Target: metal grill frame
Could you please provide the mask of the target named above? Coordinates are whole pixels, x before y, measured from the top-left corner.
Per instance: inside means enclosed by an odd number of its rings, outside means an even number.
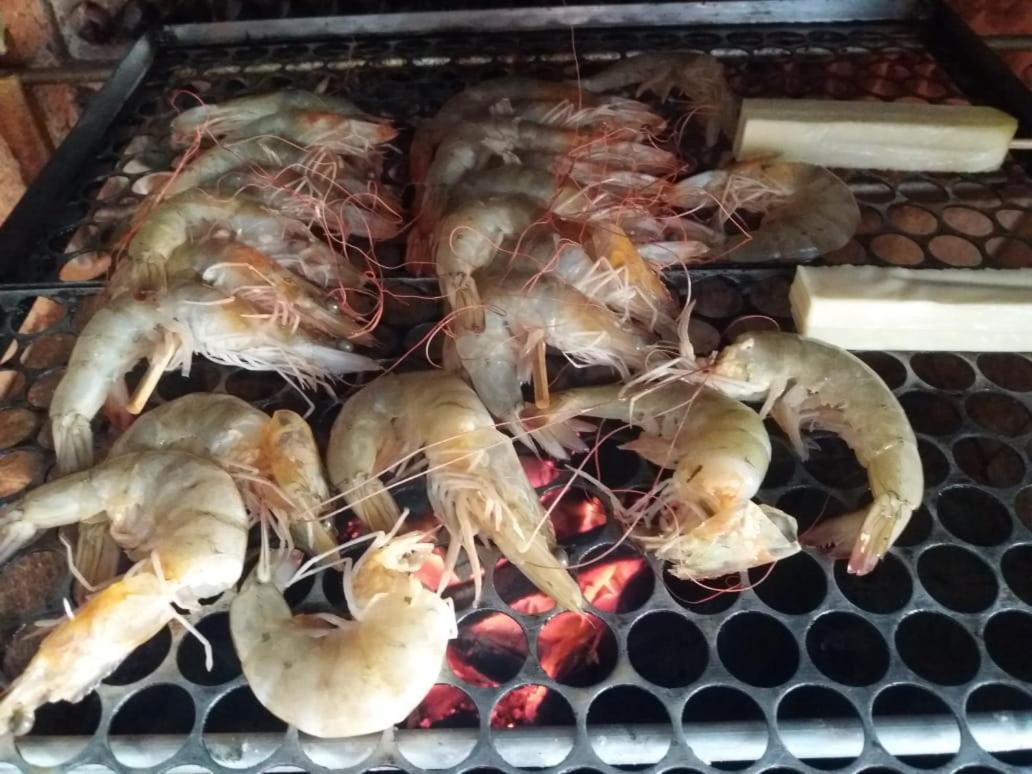
[[[641,687],[657,698],[670,720],[671,746],[654,769],[719,771],[696,757],[680,721],[686,703],[707,686],[731,687],[756,701],[769,741],[765,752],[747,771],[819,770],[793,757],[779,735],[778,706],[785,696],[801,686],[825,686],[846,698],[858,714],[865,738],[861,755],[838,770],[920,770],[890,755],[879,745],[873,709],[877,694],[898,684],[914,685],[944,700],[959,727],[961,750],[941,765],[948,771],[1020,770],[978,747],[963,708],[970,695],[986,684],[1023,684],[996,663],[982,637],[987,622],[1004,611],[1018,611],[1031,619],[1028,602],[1014,593],[997,568],[1003,555],[1017,546],[1032,547],[1032,522],[1017,519],[1017,498],[1028,491],[1032,443],[1028,428],[1013,438],[997,437],[1010,447],[1020,444],[1023,480],[989,490],[1008,513],[1008,537],[989,546],[969,545],[990,565],[999,588],[991,605],[975,613],[959,614],[940,604],[924,587],[917,565],[922,555],[937,546],[962,544],[943,524],[934,506],[939,492],[955,487],[976,487],[954,459],[953,444],[966,437],[992,435],[969,414],[964,403],[976,392],[998,393],[1030,409],[1032,392],[1005,390],[982,375],[978,354],[957,355],[971,370],[974,379],[965,390],[940,389],[920,379],[907,352],[870,356],[877,371],[903,377],[889,381],[898,395],[919,394],[949,406],[959,420],[948,432],[919,433],[922,442],[946,460],[947,470],[925,493],[928,508],[892,555],[909,579],[907,599],[891,612],[874,613],[856,605],[842,592],[832,563],[814,559],[827,590],[818,606],[802,614],[783,614],[749,591],[737,595],[726,609],[707,614],[676,600],[657,563],[650,561],[655,584],[649,598],[633,612],[593,613],[615,633],[619,650],[613,672],[599,684],[577,689],[558,684],[543,672],[535,657],[537,637],[550,616],[515,614],[488,583],[481,609],[494,609],[514,617],[527,633],[530,654],[519,674],[496,689],[470,687],[444,666],[440,682],[462,688],[476,704],[480,722],[473,749],[454,770],[465,772],[510,768],[494,747],[488,717],[497,697],[521,684],[542,684],[562,694],[572,706],[576,724],[572,752],[549,771],[620,771],[597,757],[589,737],[589,706],[602,693],[621,684]],[[943,3],[834,0],[791,3],[738,2],[687,3],[380,15],[168,27],[138,41],[0,231],[0,308],[4,316],[3,337],[19,341],[22,354],[34,339],[72,331],[73,307],[99,289],[100,282],[57,282],[49,242],[66,240],[87,215],[88,203],[74,193],[87,181],[112,173],[122,161],[117,155],[97,155],[111,134],[141,122],[137,110],[153,87],[171,77],[170,57],[187,50],[234,51],[277,44],[358,41],[374,51],[381,41],[435,37],[466,41],[467,50],[476,49],[472,34],[531,34],[570,27],[585,31],[671,28],[678,31],[755,31],[760,37],[778,31],[903,29],[916,36],[971,100],[994,103],[1020,118],[1024,133],[1032,132],[1032,96]],[[60,767],[78,770],[127,769],[126,759],[116,756],[106,729],[128,700],[146,687],[171,684],[183,686],[197,707],[192,728],[173,757],[139,770],[263,771],[278,767],[315,771],[330,770],[307,756],[296,731],[290,728],[268,754],[241,767],[213,760],[201,737],[213,705],[244,682],[240,676],[215,686],[199,686],[182,679],[176,662],[185,631],[175,626],[169,649],[155,669],[129,685],[103,685],[97,690],[102,707],[97,731]],[[708,656],[702,676],[684,688],[662,688],[638,676],[628,657],[627,635],[641,619],[660,610],[676,611],[706,636]],[[890,652],[886,674],[871,686],[847,686],[830,679],[813,662],[805,642],[816,618],[833,611],[872,622]],[[898,654],[893,635],[905,618],[923,611],[949,616],[972,634],[978,656],[977,671],[960,685],[943,685],[915,674]],[[717,633],[734,615],[755,611],[784,628],[793,638],[800,666],[785,683],[763,688],[734,677],[722,661]],[[718,332],[743,313],[769,314],[784,326],[791,320],[752,301],[758,287],[787,282],[792,270],[707,268],[691,272],[697,290],[705,282],[729,285],[743,304],[733,315],[716,314],[708,320]],[[778,441],[774,465],[790,465],[788,476],[763,488],[760,501],[776,503],[805,489],[812,495],[828,489]],[[892,205],[907,202],[893,177],[859,173],[850,176],[864,207],[888,224]],[[17,332],[28,302],[42,294],[66,306],[66,317],[55,326],[32,336]],[[422,770],[406,761],[394,741],[401,731],[370,743],[370,755],[352,770]],[[569,545],[573,562],[620,537],[612,522],[602,532]],[[954,186],[975,179],[959,176],[930,182],[948,193],[931,208],[937,213],[958,201]],[[27,765],[9,739],[0,743],[0,765],[23,768]],[[845,509],[858,506],[865,487],[852,485],[835,493]],[[1005,186],[1022,173],[1016,168],[1002,175],[977,177],[979,183]],[[315,416],[316,429],[326,430],[334,407],[320,404]],[[305,605],[327,603],[321,580],[305,598]],[[887,185],[893,195],[864,197],[864,184]],[[226,610],[226,598],[206,608],[195,620]],[[273,405],[284,396],[272,391],[260,405]],[[4,405],[37,409],[20,397]],[[1019,210],[1032,210],[1027,189]],[[270,739],[256,732],[247,745]],[[860,237],[866,247],[879,229]],[[933,234],[919,240],[924,250]]]

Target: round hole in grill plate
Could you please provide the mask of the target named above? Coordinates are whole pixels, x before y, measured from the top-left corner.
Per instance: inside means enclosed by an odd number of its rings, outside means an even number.
[[[21,363],[27,368],[33,370],[40,370],[65,364],[74,345],[75,337],[70,334],[51,334],[37,337],[30,341],[20,358]]]
[[[941,523],[954,535],[964,541],[981,546],[993,546],[1004,542],[1010,536],[1012,529],[1011,519],[1007,510],[998,500],[982,490],[966,486],[956,486],[941,492],[936,502],[936,509]]]
[[[824,600],[827,589],[826,581],[823,570],[816,560],[804,553],[799,553],[770,565],[750,569],[748,575],[752,590],[766,605],[779,612],[791,615],[801,615],[816,609]]]
[[[900,402],[913,428],[917,432],[933,435],[944,435],[954,433],[960,427],[961,417],[955,406],[946,398],[936,393],[922,392],[909,392],[900,397]]]
[[[421,768],[430,769],[442,769],[457,766],[470,755],[477,741],[476,730],[479,726],[479,715],[475,704],[463,690],[451,685],[436,684],[401,726],[410,729],[426,729],[441,728],[470,730],[469,735],[460,742],[444,746],[428,744],[417,735],[402,735],[398,737],[397,745],[400,752],[408,761]]]
[[[230,691],[215,702],[205,719],[202,741],[210,756],[217,764],[230,768],[249,768],[270,757],[282,744],[287,725],[263,707],[248,686],[241,686]]]
[[[998,583],[991,567],[973,552],[956,545],[939,545],[930,548],[922,553],[918,560],[917,571],[922,584],[932,597],[945,607],[958,612],[973,613],[987,609],[996,599],[998,592]]]
[[[910,685],[893,685],[880,692],[873,702],[872,712],[874,729],[879,742],[884,749],[902,762],[917,768],[926,769],[936,768],[948,762],[960,750],[961,738],[959,724],[945,702],[926,689]],[[923,725],[921,734],[915,735],[911,732],[913,716],[927,716],[933,722]],[[924,749],[917,755],[911,745],[916,741]],[[928,751],[933,746],[936,752]]]
[[[896,556],[890,553],[885,555],[873,570],[866,575],[853,575],[848,571],[846,562],[840,561],[835,564],[835,583],[847,600],[858,607],[871,613],[892,613],[903,608],[910,600],[910,594],[913,589],[913,583],[905,566]]]
[[[181,748],[193,727],[196,715],[193,699],[184,688],[170,684],[161,684],[146,687],[132,696],[119,708],[112,721],[107,735],[112,754],[123,765],[134,767],[152,766],[169,759]],[[141,742],[141,737],[146,738],[146,742]]]
[[[887,263],[900,266],[913,266],[921,263],[924,257],[922,249],[915,241],[905,236],[897,234],[882,234],[873,238],[870,243],[870,248],[878,258]]]
[[[25,390],[26,382],[24,375],[17,371],[6,369],[0,369],[0,400],[7,402],[16,400],[21,397]],[[33,405],[37,405],[31,401],[29,402]],[[49,404],[49,398],[46,403]],[[37,407],[46,407],[46,405]]]
[[[458,636],[450,641],[447,650],[447,662],[452,672],[465,682],[482,687],[495,687],[514,678],[522,668],[529,651],[526,635],[521,625],[509,615],[493,610],[478,610],[463,618],[458,627]]]
[[[523,573],[507,560],[501,558],[496,564],[493,572],[494,588],[503,601],[516,611],[528,615],[545,613],[555,608],[555,603],[553,599],[537,589]]]
[[[720,343],[720,334],[714,326],[704,320],[696,318],[692,318],[689,322],[689,339],[695,351],[699,355],[706,355],[716,350]]]
[[[929,250],[934,257],[942,263],[952,267],[972,267],[977,266],[982,262],[982,257],[978,247],[966,239],[952,235],[937,235],[929,243]]]
[[[31,436],[39,426],[42,418],[36,413],[23,408],[12,408],[0,411],[0,448],[7,448],[17,445]]]
[[[637,476],[643,465],[643,460],[634,452],[619,447],[632,437],[621,431],[609,435],[618,426],[604,421],[599,427],[597,434],[586,433],[581,437],[593,451],[586,454],[575,455],[571,459],[570,465],[575,467],[583,464],[585,470],[613,489],[621,488],[631,483]],[[607,439],[596,445],[596,441],[603,438]]]
[[[615,546],[598,546],[588,551],[580,562],[583,566],[576,571],[577,581],[586,600],[599,610],[606,613],[623,613],[635,610],[642,606],[652,595],[655,581],[653,573],[643,555],[627,545]]]
[[[741,612],[726,620],[717,635],[717,649],[719,657],[729,672],[742,681],[760,687],[772,687],[784,683],[795,674],[799,663],[799,652],[795,639],[786,627],[773,617],[760,612]],[[763,648],[757,648],[757,643],[763,643]]]
[[[65,368],[60,368],[41,375],[35,379],[28,392],[27,399],[30,405],[37,408],[48,408],[55,390],[65,372]],[[19,386],[24,387],[25,379],[22,374],[17,373],[12,386],[5,395],[10,398],[16,397],[20,392]],[[16,373],[14,372],[0,372],[1,373]]]
[[[636,671],[647,680],[663,687],[674,688],[686,686],[699,679],[708,664],[708,646],[706,638],[695,625],[679,614],[668,611],[658,611],[646,615],[635,622],[628,635],[627,648],[630,662]]]
[[[736,602],[741,589],[741,577],[737,573],[699,582],[675,577],[668,568],[664,570],[663,579],[671,595],[680,605],[697,614],[710,615],[726,611]]]
[[[584,687],[597,684],[605,680],[614,669],[618,658],[616,638],[607,624],[597,617],[588,613],[564,612],[552,617],[539,632],[537,646],[538,660],[544,672],[556,682],[576,687]]]
[[[869,366],[890,388],[895,389],[903,385],[906,379],[906,368],[899,359],[887,353],[875,352],[864,352],[857,354],[859,358]]]
[[[1022,403],[1010,396],[997,392],[977,392],[967,397],[965,404],[968,415],[980,426],[991,432],[1007,436],[1015,436],[1027,433],[1032,427],[1032,415]]]
[[[1025,545],[1014,546],[1006,552],[1001,560],[1001,572],[1012,592],[1027,604],[1032,605],[1032,545]]]
[[[786,443],[777,438],[771,438],[772,456],[765,477],[762,484],[762,488],[775,488],[787,484],[791,479],[796,467],[797,459]]]
[[[198,630],[211,645],[213,658],[213,669],[208,671],[205,664],[205,655],[203,645],[196,637],[189,633],[185,635],[179,646],[177,654],[177,665],[183,676],[191,682],[201,685],[217,685],[227,682],[241,673],[241,666],[231,639],[228,613],[222,612],[205,617],[195,625]]]
[[[384,735],[379,732],[360,736],[330,740],[317,737],[298,731],[298,743],[305,756],[318,765],[331,769],[338,769],[359,765],[373,753]]]
[[[689,748],[704,762],[722,770],[733,770],[744,769],[763,756],[767,748],[769,740],[769,731],[761,708],[749,695],[738,689],[721,686],[703,688],[691,696],[685,706],[682,716],[683,729]],[[728,744],[723,735],[713,733],[714,724],[725,724],[732,725],[746,732],[735,744]]]
[[[44,464],[42,456],[34,451],[24,450],[15,450],[0,457],[0,497],[9,497],[21,491],[31,484],[41,480],[44,472]]]
[[[1027,487],[1020,491],[1015,498],[1015,513],[1020,522],[1028,529],[1032,529],[1032,487]]]
[[[159,632],[138,647],[110,674],[102,681],[109,685],[127,685],[135,682],[152,673],[163,661],[168,653],[171,646],[171,633],[168,627],[163,627]]]
[[[967,207],[946,207],[942,213],[942,220],[953,229],[960,232],[971,236],[982,237],[989,235],[993,230],[993,224],[990,218],[978,211]]]
[[[249,402],[255,402],[271,398],[283,388],[282,381],[277,375],[265,372],[247,371],[242,370],[230,374],[226,381],[226,392],[241,398]]]
[[[1032,361],[1022,355],[1006,353],[989,353],[978,356],[977,366],[985,378],[1002,388],[1013,391],[1022,392],[1032,391]]]
[[[24,736],[15,737],[14,744],[22,758],[32,766],[48,767],[61,764],[75,757],[87,745],[98,728],[101,716],[101,700],[95,692],[91,692],[79,702],[73,704],[65,701],[44,704],[36,710],[34,723],[30,732]],[[67,744],[55,745],[50,743],[49,737],[67,737]]]
[[[921,460],[925,486],[926,488],[935,486],[943,482],[949,474],[949,462],[943,453],[934,445],[926,439],[920,438],[918,442],[918,450]]]
[[[788,296],[791,281],[783,277],[771,277],[759,281],[749,290],[748,297],[750,302],[760,313],[776,317],[788,317],[792,314]]]
[[[602,499],[595,494],[576,487],[567,488],[560,486],[544,494],[541,499],[543,505],[548,512],[554,528],[556,539],[561,542],[596,535],[605,526],[607,519],[606,509]]]
[[[1032,640],[1032,615],[1023,611],[1009,610],[995,614],[986,624],[983,635],[984,642],[989,655],[996,664],[1011,675],[1027,682],[1032,682],[1032,658],[1029,658],[1028,645]]]
[[[996,683],[981,686],[969,695],[965,707],[965,716],[972,735],[980,747],[1002,762],[1018,767],[1029,767],[1032,763],[1032,743],[1028,743],[1028,735],[1024,736],[1025,744],[1018,749],[1000,750],[998,733],[994,733],[992,717],[996,716],[1011,719],[1029,716],[1032,711],[1032,695],[1016,686]]]
[[[810,486],[793,488],[780,497],[777,503],[777,507],[795,518],[798,525],[798,530],[801,535],[817,523],[827,519],[832,519],[844,513],[846,509],[840,500],[825,490]]]
[[[933,524],[931,515],[926,506],[922,505],[911,515],[907,525],[896,541],[896,546],[911,547],[921,544],[927,539],[931,532]]]
[[[592,701],[587,714],[587,727],[593,749],[602,761],[622,769],[640,770],[656,763],[666,755],[672,740],[672,732],[669,715],[661,702],[646,690],[632,686],[616,686],[601,693]],[[612,732],[631,725],[647,726],[648,730],[633,735]]]
[[[13,557],[0,568],[0,619],[26,619],[42,613],[67,592],[69,576],[65,554],[56,550],[30,550]]]
[[[790,690],[781,700],[777,709],[777,730],[785,746],[791,754],[813,767],[821,769],[837,769],[848,765],[857,759],[864,748],[864,729],[858,712],[851,702],[837,691],[824,687],[804,685]],[[820,729],[816,734],[810,729]]]
[[[966,437],[956,442],[952,450],[955,461],[962,471],[977,483],[992,487],[1011,487],[1021,482],[1025,473],[1025,465],[1019,453],[1005,443],[989,437]]]
[[[867,479],[866,471],[861,467],[855,455],[844,440],[835,435],[819,433],[808,437],[806,440],[817,447],[811,449],[808,459],[803,463],[808,472],[819,482],[832,489],[849,489],[864,485]]]
[[[974,382],[974,371],[967,361],[955,354],[938,352],[918,353],[911,356],[910,361],[911,367],[919,378],[931,386],[942,390],[959,391],[968,389]]]
[[[530,684],[514,688],[499,699],[492,709],[490,724],[492,731],[491,740],[500,757],[510,765],[521,768],[539,768],[559,765],[573,749],[575,739],[574,714],[569,702],[557,691],[541,685]],[[533,727],[537,726],[557,726],[569,728],[569,735],[553,734],[541,738],[540,743],[528,743],[524,737],[505,733],[509,729]]]
[[[889,650],[884,638],[874,625],[857,615],[843,612],[831,612],[818,617],[809,629],[806,639],[807,652],[815,666],[829,678],[839,683],[854,686],[866,686],[877,682],[883,678],[889,666]]]
[[[1024,241],[1009,237],[995,237],[986,242],[986,250],[991,264],[997,268],[1026,268],[1032,265],[1032,248]]]
[[[743,303],[742,295],[734,285],[722,279],[715,278],[703,280],[693,285],[692,296],[696,303],[694,312],[704,317],[713,318],[721,318],[733,316],[741,310]]]
[[[895,635],[896,649],[904,663],[914,672],[925,679],[943,685],[959,685],[970,681],[978,671],[980,661],[977,647],[973,638],[959,623],[943,614],[931,612],[917,612],[904,618],[897,628]]]

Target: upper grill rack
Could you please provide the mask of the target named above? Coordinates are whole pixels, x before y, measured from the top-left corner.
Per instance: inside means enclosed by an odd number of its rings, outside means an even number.
[[[525,614],[512,607],[521,585],[505,565],[492,566],[481,607],[470,611],[459,590],[460,650],[488,610],[524,632],[511,662],[489,665],[492,685],[474,684],[445,665],[440,680],[468,698],[447,729],[399,731],[383,739],[321,744],[285,728],[261,709],[244,685],[226,632],[225,597],[192,618],[216,647],[216,672],[205,675],[198,646],[177,627],[156,637],[80,705],[41,710],[34,734],[1,750],[6,765],[185,771],[420,769],[433,763],[463,772],[542,766],[557,771],[615,771],[617,765],[673,770],[888,769],[1015,770],[1030,763],[1031,673],[1021,645],[1032,635],[1032,493],[1027,472],[1032,460],[1032,360],[1023,355],[869,354],[864,356],[901,398],[918,434],[927,483],[926,502],[883,567],[862,580],[825,561],[804,555],[741,579],[753,589],[716,593],[676,580],[628,546],[602,560],[634,578],[617,602],[596,593],[591,619],[599,633],[598,664],[558,678],[542,667],[542,632],[561,623],[552,612]],[[930,53],[941,46],[924,25],[894,23],[762,27],[652,28],[415,36],[197,45],[170,38],[118,99],[108,96],[110,127],[88,151],[70,146],[57,157],[81,160],[58,171],[68,183],[50,203],[45,229],[23,209],[0,237],[0,245],[26,247],[0,298],[7,349],[0,375],[8,384],[0,414],[0,494],[10,499],[46,478],[52,464],[45,414],[50,394],[106,266],[105,248],[114,227],[142,198],[132,189],[146,169],[167,166],[167,129],[175,108],[194,93],[209,102],[279,88],[326,88],[406,125],[469,83],[514,72],[556,78],[638,50],[691,48],[713,52],[727,63],[735,91],[745,95],[963,101],[979,94]],[[999,173],[979,176],[851,173],[847,176],[863,206],[862,230],[831,262],[879,262],[902,266],[1032,266],[1032,186],[1021,166],[1010,164]],[[800,528],[862,504],[865,478],[841,443],[822,436],[810,462],[800,463],[780,437],[761,499],[799,516]],[[761,315],[790,328],[785,271],[708,269],[692,277],[700,317],[694,332],[700,352],[710,350]],[[45,541],[0,572],[0,621],[5,633],[4,671],[13,676],[28,657],[25,623],[58,615],[69,584],[59,547]],[[304,405],[273,378],[198,364],[189,379],[167,378],[158,389],[162,400],[194,390],[227,390],[267,408]],[[539,733],[491,729],[502,696],[544,686]],[[403,353],[440,313],[429,301],[390,309],[384,320]],[[645,482],[641,466],[610,441],[600,454],[603,481],[612,487]],[[611,519],[605,526],[563,541],[573,565],[597,557],[620,538]],[[331,574],[294,593],[294,606],[340,605],[338,588]],[[324,441],[334,408],[320,403],[311,419]],[[405,184],[401,153],[387,164],[390,180]],[[576,570],[585,586],[599,585],[595,564]],[[384,262],[401,257],[398,245],[377,249]],[[425,503],[418,487],[403,494],[414,507]],[[902,717],[921,717],[921,732],[908,731]],[[571,508],[593,495],[579,484]]]

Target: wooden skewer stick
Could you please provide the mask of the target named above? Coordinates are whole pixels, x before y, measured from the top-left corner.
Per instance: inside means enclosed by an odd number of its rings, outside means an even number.
[[[179,348],[179,342],[178,337],[168,331],[163,331],[162,341],[158,344],[150,359],[149,366],[126,408],[129,413],[135,415],[141,412],[155,389],[159,380]]]
[[[1032,138],[1014,138],[1009,144],[1009,148],[1012,150],[1032,150]]]
[[[539,409],[547,409],[550,404],[550,395],[547,370],[546,355],[547,343],[542,339],[534,346],[533,379],[535,406]]]

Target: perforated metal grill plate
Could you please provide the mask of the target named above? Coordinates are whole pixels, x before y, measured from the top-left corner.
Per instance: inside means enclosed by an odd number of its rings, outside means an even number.
[[[924,505],[880,569],[860,580],[820,557],[806,555],[705,588],[678,581],[625,545],[600,561],[634,578],[614,608],[595,558],[621,537],[615,524],[562,541],[593,605],[588,637],[598,658],[557,676],[548,644],[568,619],[513,608],[524,590],[505,564],[490,571],[483,602],[474,612],[457,591],[461,633],[453,649],[483,671],[478,679],[444,666],[439,681],[467,697],[445,724],[346,743],[318,743],[286,728],[260,708],[244,684],[226,632],[226,597],[192,618],[215,647],[216,669],[206,674],[200,646],[178,626],[157,636],[80,705],[44,707],[31,734],[3,751],[6,764],[98,770],[418,770],[431,764],[464,772],[534,766],[562,772],[614,770],[615,763],[665,771],[740,769],[758,771],[826,769],[1010,771],[1030,765],[1032,597],[1032,360],[1023,355],[871,354],[863,356],[898,394],[918,434],[927,487]],[[647,30],[339,41],[327,43],[170,49],[161,54],[31,257],[35,279],[74,281],[0,291],[6,353],[0,376],[7,385],[0,417],[0,496],[10,499],[45,479],[53,463],[45,418],[47,404],[103,269],[114,218],[132,211],[140,197],[131,190],[143,169],[167,166],[166,137],[174,98],[189,106],[188,91],[209,102],[286,87],[326,87],[405,125],[469,83],[512,72],[555,77],[639,50],[693,47],[720,55],[741,95],[965,101],[910,27],[890,26],[806,28]],[[1011,267],[1032,265],[1032,184],[1017,165],[980,177],[849,173],[864,214],[860,234],[828,262]],[[797,516],[801,529],[864,503],[864,475],[842,443],[821,435],[808,462],[800,462],[773,428],[775,455],[760,498]],[[706,352],[763,316],[789,328],[786,271],[706,269],[692,277],[699,304],[695,343]],[[0,571],[0,619],[4,624],[4,672],[15,676],[31,652],[32,621],[59,616],[68,585],[59,546],[45,539]],[[190,379],[167,377],[158,389],[163,400],[194,390],[227,389],[266,408],[305,404],[272,378],[197,364]],[[390,310],[385,320],[401,353],[409,348],[439,311],[428,302]],[[600,451],[602,480],[612,487],[645,482],[646,471],[611,438]],[[329,574],[292,594],[298,610],[340,606],[339,577]],[[536,730],[509,709],[513,692],[541,703]],[[335,408],[320,402],[311,418],[323,440]],[[394,182],[405,182],[400,154],[387,166]],[[585,508],[579,484],[568,497],[570,508]],[[397,245],[377,252],[383,261],[399,258]],[[403,493],[411,505],[423,502],[419,488]],[[486,627],[484,610],[507,616]],[[449,688],[432,697],[447,704]]]

